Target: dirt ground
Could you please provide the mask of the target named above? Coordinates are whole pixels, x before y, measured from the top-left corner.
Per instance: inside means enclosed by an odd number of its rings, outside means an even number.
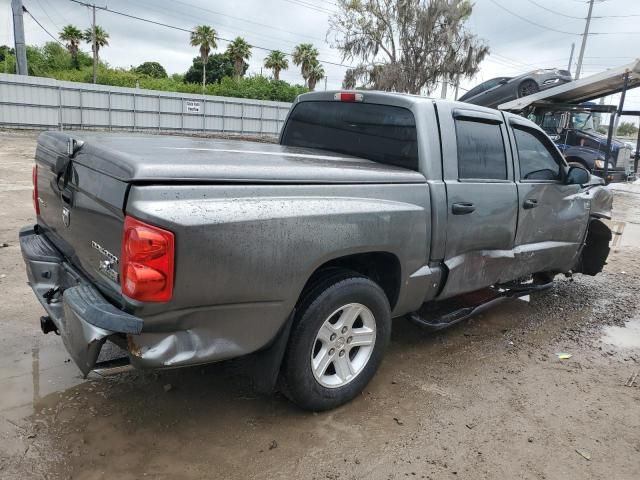
[[[637,311],[640,280],[640,185],[622,185],[615,192],[615,227],[622,230],[605,272],[597,277],[561,278],[553,289],[523,300],[511,299],[477,317],[440,333],[427,333],[402,318],[395,320],[391,345],[381,369],[360,398],[336,410],[319,414],[302,412],[277,393],[270,396],[255,395],[233,362],[157,374],[136,372],[105,378],[94,375],[84,381],[55,335],[42,335],[37,321],[43,312],[27,284],[17,236],[19,227],[34,221],[30,176],[36,134],[0,131],[0,284],[0,478],[5,479],[227,479],[391,479],[414,478],[443,479],[640,479],[640,379],[630,382],[640,370],[640,318]],[[572,354],[570,359],[558,359],[559,351]]]

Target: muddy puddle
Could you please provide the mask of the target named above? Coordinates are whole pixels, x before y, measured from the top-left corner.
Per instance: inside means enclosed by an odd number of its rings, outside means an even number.
[[[70,362],[68,355],[61,345],[36,345],[29,350],[0,352],[0,415],[14,422],[18,421],[33,414],[41,403],[41,399],[55,392],[59,392],[75,386],[84,381],[80,375],[77,367]]]
[[[608,326],[603,329],[603,335],[600,340],[603,343],[611,348],[625,352],[634,351],[640,352],[640,318],[636,318],[625,322],[624,326]]]

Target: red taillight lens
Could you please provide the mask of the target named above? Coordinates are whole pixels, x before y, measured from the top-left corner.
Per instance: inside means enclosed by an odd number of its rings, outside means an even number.
[[[144,223],[132,217],[125,217],[121,261],[121,276],[122,290],[124,294],[136,300],[150,302],[165,302],[171,299],[173,290],[174,270],[174,233],[155,226]]]
[[[38,190],[37,178],[38,174],[37,169],[37,165],[34,165],[32,172],[32,182],[33,186],[32,195],[33,203],[36,215],[40,215],[39,199]]]

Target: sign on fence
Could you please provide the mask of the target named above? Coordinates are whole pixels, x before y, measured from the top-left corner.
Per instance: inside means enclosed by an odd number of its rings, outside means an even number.
[[[187,113],[201,113],[201,102],[199,101],[189,100],[185,100],[185,109]]]

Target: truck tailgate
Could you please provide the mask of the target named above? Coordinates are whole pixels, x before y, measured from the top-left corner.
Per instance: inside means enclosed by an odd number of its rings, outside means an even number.
[[[123,211],[128,184],[72,160],[68,163],[67,142],[69,137],[58,132],[40,135],[36,152],[37,180],[37,200],[40,211],[38,223],[47,237],[74,266],[90,279],[103,294],[115,301],[120,300],[119,262],[124,215]]]

